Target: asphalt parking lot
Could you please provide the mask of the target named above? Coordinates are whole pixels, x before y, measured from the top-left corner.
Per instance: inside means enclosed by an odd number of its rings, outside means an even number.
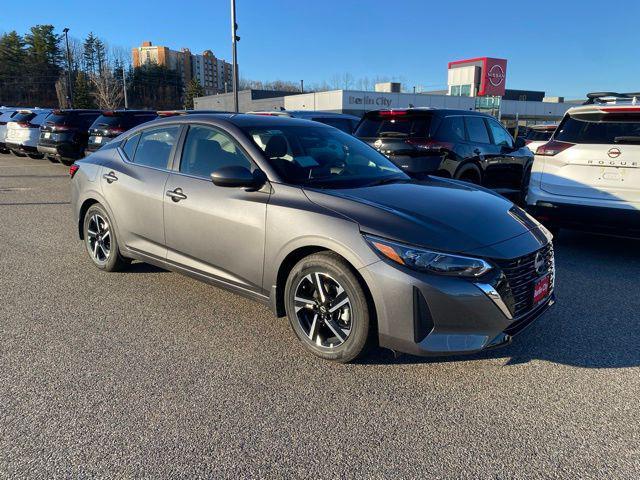
[[[558,304],[507,347],[466,358],[426,359],[377,351],[358,364],[335,365],[304,354],[285,319],[275,319],[267,308],[195,280],[137,263],[127,273],[109,274],[94,269],[76,236],[69,205],[67,168],[48,161],[0,155],[0,478],[188,477],[280,478],[284,477],[515,478],[636,478],[640,477],[640,242],[563,232],[556,240]]]

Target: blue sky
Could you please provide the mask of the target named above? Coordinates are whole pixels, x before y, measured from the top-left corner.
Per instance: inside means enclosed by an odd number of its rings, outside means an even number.
[[[639,33],[640,1],[606,1],[589,0],[486,1],[350,0],[237,0],[239,31],[239,60],[241,76],[258,80],[304,80],[308,85],[349,72],[354,78],[380,76],[401,78],[407,90],[418,84],[427,89],[445,88],[447,61],[479,56],[508,58],[507,87],[544,90],[550,95],[563,95],[569,98],[583,97],[586,92],[595,90],[640,91]],[[67,25],[74,37],[82,38],[91,30],[110,44],[130,48],[146,40],[173,48],[188,47],[196,53],[209,48],[218,56],[231,60],[229,0],[178,0],[130,1],[112,0],[91,6],[89,2],[70,0],[46,1],[3,1],[0,32],[15,30],[24,33],[32,24],[52,23],[60,30]]]

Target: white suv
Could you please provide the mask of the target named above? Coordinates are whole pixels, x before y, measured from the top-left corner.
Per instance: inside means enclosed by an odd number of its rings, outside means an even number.
[[[585,105],[569,109],[551,139],[536,150],[526,200],[528,210],[553,230],[563,226],[622,235],[640,235],[640,94],[617,94],[606,92],[590,94]]]
[[[18,156],[23,156],[27,155],[32,158],[42,158],[45,156],[37,151],[37,147],[40,131],[40,127],[46,118],[51,113],[51,109],[24,109],[19,111],[7,122],[5,143],[7,148],[13,153]]]

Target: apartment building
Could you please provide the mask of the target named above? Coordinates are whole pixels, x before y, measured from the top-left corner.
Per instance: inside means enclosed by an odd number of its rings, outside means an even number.
[[[133,66],[139,67],[145,64],[152,63],[163,65],[172,70],[178,71],[185,86],[194,78],[202,85],[207,96],[230,91],[232,87],[232,65],[224,60],[216,57],[211,50],[207,50],[200,54],[194,54],[187,48],[183,48],[179,51],[173,50],[167,47],[153,45],[150,41],[146,41],[132,50]]]

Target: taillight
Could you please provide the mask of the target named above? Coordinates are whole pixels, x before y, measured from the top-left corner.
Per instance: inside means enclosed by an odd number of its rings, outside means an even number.
[[[553,140],[550,141],[540,146],[536,151],[536,155],[553,156],[575,145],[574,143],[565,142]]]
[[[426,139],[408,139],[407,143],[419,148],[419,149],[434,152],[439,152],[443,150],[452,150],[454,146],[452,143]]]
[[[124,132],[126,130],[123,128],[119,128],[119,127],[117,128],[111,128],[106,131],[106,134],[109,135],[116,135],[116,136]]]
[[[53,125],[52,124],[51,129],[53,132],[61,132],[70,130],[71,128],[67,126],[61,125]]]
[[[401,116],[407,115],[408,112],[405,110],[382,110],[378,112],[377,111],[378,116],[384,117],[388,117]]]
[[[32,124],[29,122],[17,122],[17,124],[19,127],[26,128],[39,128],[39,126],[37,125]]]
[[[533,140],[527,139],[525,139],[525,145],[528,145],[533,142]]]
[[[76,173],[79,169],[79,166],[75,163],[71,165],[69,169],[69,174],[72,179]]]

